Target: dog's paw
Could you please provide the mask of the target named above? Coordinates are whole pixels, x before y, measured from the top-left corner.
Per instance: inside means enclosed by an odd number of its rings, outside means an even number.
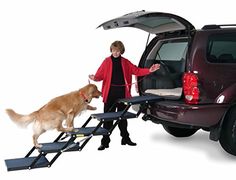
[[[88,105],[87,108],[89,110],[96,110],[98,108]]]
[[[43,147],[44,146],[40,144],[36,144],[38,145],[35,145],[35,148],[39,149]]]
[[[74,127],[68,127],[67,130],[68,131],[70,132],[74,130]]]
[[[97,110],[97,108],[95,107],[91,107],[91,110]]]

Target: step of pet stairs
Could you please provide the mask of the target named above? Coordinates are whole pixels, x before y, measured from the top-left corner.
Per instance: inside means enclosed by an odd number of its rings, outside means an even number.
[[[92,134],[96,127],[87,127],[83,128],[76,128],[72,131],[67,133],[67,134],[72,135],[76,135],[77,137],[80,136],[88,136]],[[108,135],[109,133],[109,131],[104,128],[100,127],[94,132],[93,136],[94,135]]]
[[[159,101],[163,99],[164,98],[156,95],[146,95],[144,96],[135,96],[130,98],[120,99],[118,101],[119,103],[123,103],[127,105],[143,104],[145,104],[153,102]]]
[[[68,141],[61,141],[63,142],[58,142],[44,143],[40,144],[43,146],[37,151],[44,153],[56,153],[62,151],[60,152],[78,151],[80,150],[80,146],[79,142],[72,142],[68,143]],[[109,131],[101,127],[98,128],[95,132],[93,131],[95,130],[96,127],[86,127],[84,128],[76,128],[72,131],[67,133],[67,136],[71,137],[71,136],[75,138],[80,137],[86,137],[84,138],[91,136],[93,132],[94,132],[94,134],[92,135],[108,135],[109,133]]]
[[[9,159],[5,160],[5,163],[7,167],[7,170],[10,171],[20,170],[27,169],[31,169],[31,167],[30,167],[32,163],[33,163],[36,158],[39,158],[36,156],[34,157],[27,157],[23,158]],[[48,167],[49,162],[46,158],[45,156],[41,156],[39,160],[37,161],[33,167],[33,168],[37,168]]]
[[[105,113],[91,114],[92,119],[93,118],[95,118],[100,121],[109,121],[121,119],[121,120],[123,119],[121,118],[127,119],[136,118],[137,116],[136,114],[129,112],[127,112],[123,114],[123,111],[119,111],[117,112],[107,112]],[[120,117],[122,116],[122,118]]]
[[[45,143],[41,143],[42,147],[38,149],[39,152],[47,154],[45,153],[56,153],[61,151],[62,152],[74,151],[78,151],[80,147],[79,144],[78,142],[78,144],[74,142],[69,143],[67,141],[63,142],[57,142]]]

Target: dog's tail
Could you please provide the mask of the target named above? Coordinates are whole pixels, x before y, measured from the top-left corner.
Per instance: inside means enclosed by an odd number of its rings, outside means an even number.
[[[21,127],[26,127],[35,120],[35,118],[36,112],[34,112],[28,115],[22,115],[15,112],[14,110],[10,109],[6,109],[6,113],[7,113],[11,120]]]

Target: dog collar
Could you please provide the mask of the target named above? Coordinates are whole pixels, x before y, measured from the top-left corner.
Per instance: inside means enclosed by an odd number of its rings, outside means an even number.
[[[85,94],[80,91],[80,95],[82,96],[85,101],[85,102],[89,102],[88,99],[88,98]]]

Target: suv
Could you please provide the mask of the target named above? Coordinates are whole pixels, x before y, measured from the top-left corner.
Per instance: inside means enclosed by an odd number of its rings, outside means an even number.
[[[155,35],[155,36],[147,45],[139,63],[139,67],[149,67],[153,64],[157,63],[161,63],[161,68],[157,71],[145,77],[138,77],[138,83],[139,95],[144,96],[150,94],[154,94],[164,97],[160,101],[150,104],[142,119],[146,120],[150,120],[155,123],[161,124],[168,133],[176,137],[187,137],[192,135],[200,129],[210,132],[210,140],[219,141],[224,150],[233,155],[236,155],[236,71],[236,25],[207,25],[197,31],[192,24],[186,20],[174,14],[155,12],[137,11],[106,22],[98,26],[106,29],[110,29],[124,27],[134,27]]]

